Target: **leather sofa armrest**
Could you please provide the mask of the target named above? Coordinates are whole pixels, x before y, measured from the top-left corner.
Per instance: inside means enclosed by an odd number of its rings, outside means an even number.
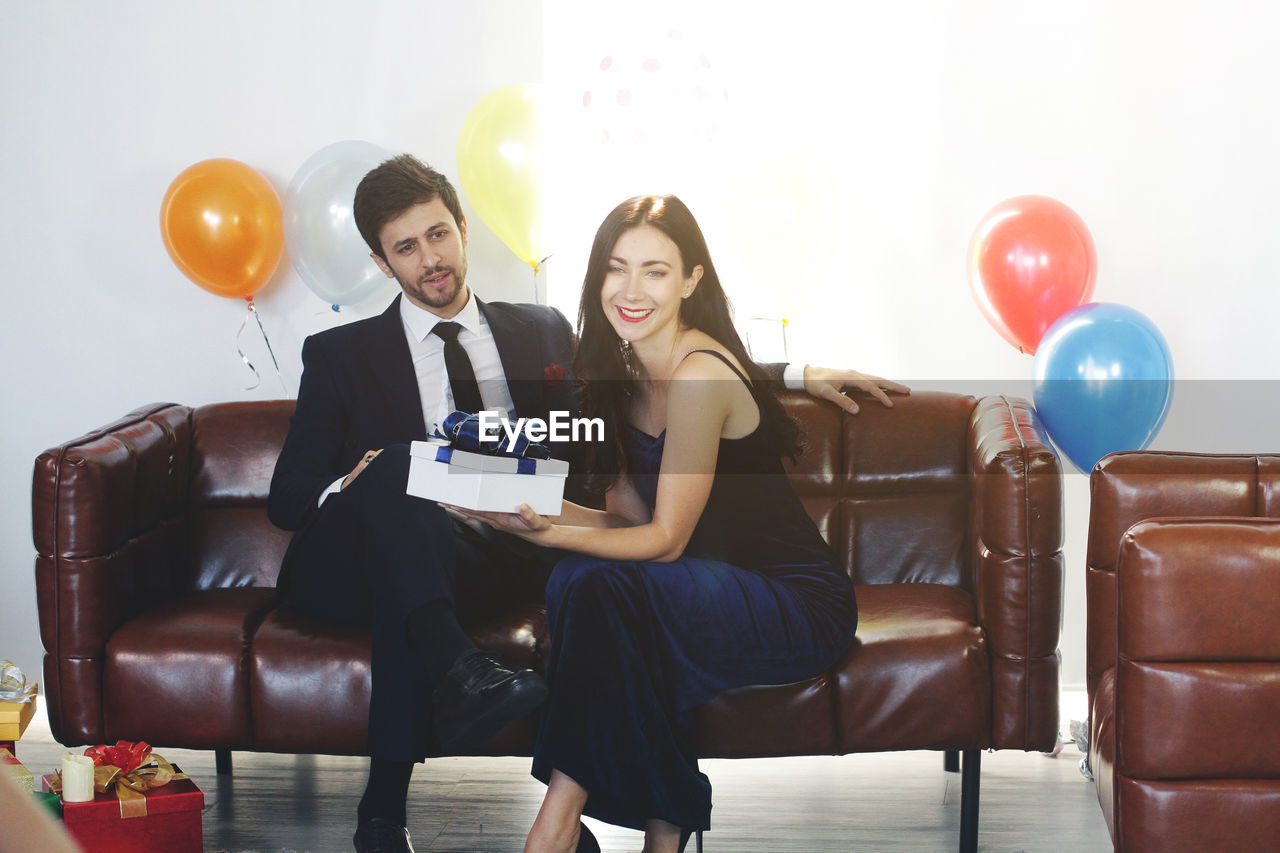
[[[1119,549],[1126,531],[1137,522],[1156,517],[1236,517],[1277,515],[1277,494],[1280,490],[1280,457],[1275,455],[1213,454],[1160,451],[1132,451],[1109,454],[1100,461],[1090,474],[1090,511],[1086,574],[1087,609],[1086,678],[1091,708],[1103,673],[1116,666],[1116,568]]]
[[[969,451],[973,482],[973,585],[979,618],[991,648],[993,688],[992,747],[1031,750],[1052,750],[1058,734],[1059,643],[1062,615],[1063,556],[1062,468],[1031,403],[1018,397],[994,396],[980,399],[969,422]]]
[[[1244,518],[1155,518],[1133,525],[1123,536],[1117,567],[1117,648],[1121,660],[1165,661],[1280,661],[1280,546],[1280,519]]]
[[[1279,816],[1274,780],[1280,777],[1280,730],[1274,725],[1275,709],[1280,706],[1280,528],[1280,519],[1242,518],[1155,518],[1131,526],[1123,536],[1117,559],[1117,663],[1115,680],[1114,819],[1118,849],[1252,849],[1260,838],[1273,837]]]
[[[115,422],[44,452],[35,461],[32,490],[32,516],[37,594],[41,636],[45,651],[45,683],[53,735],[64,744],[101,741],[101,679],[106,643],[117,627],[144,609],[168,598],[181,584],[186,548],[186,505],[189,486],[191,434],[189,408],[172,404],[156,404],[136,410]]]

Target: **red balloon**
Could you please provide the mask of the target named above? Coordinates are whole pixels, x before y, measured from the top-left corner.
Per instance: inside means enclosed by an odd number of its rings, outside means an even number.
[[[1046,331],[1065,312],[1090,301],[1096,280],[1097,263],[1094,242],[1082,219],[1067,205],[1046,196],[1029,195],[1012,198],[995,206],[981,219],[968,246],[967,274],[971,290],[983,314],[1000,335],[1024,353],[1033,354]]]

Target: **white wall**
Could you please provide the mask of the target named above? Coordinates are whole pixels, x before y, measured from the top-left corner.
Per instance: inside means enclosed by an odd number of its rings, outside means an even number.
[[[287,260],[256,299],[285,381],[278,380],[255,325],[244,331],[242,348],[263,375],[259,387],[236,353],[236,333],[246,314],[245,302],[213,296],[187,280],[168,258],[160,235],[159,210],[165,190],[180,170],[210,157],[238,158],[264,174],[282,197],[295,171],[312,153],[333,142],[360,138],[394,151],[411,151],[456,178],[455,145],[460,124],[472,105],[493,87],[539,79],[542,67],[541,11],[538,4],[509,0],[469,2],[227,2],[212,4],[141,2],[31,4],[0,0],[0,109],[5,129],[0,148],[0,234],[6,303],[0,350],[6,384],[0,481],[12,484],[0,518],[0,655],[15,660],[30,678],[40,678],[43,654],[37,630],[30,517],[32,462],[40,452],[154,400],[191,404],[295,395],[301,342],[310,332],[382,309],[389,297],[335,314],[306,288]],[[530,271],[472,216],[470,280],[486,298],[524,300],[531,291]]]
[[[891,376],[918,388],[1031,396],[1032,359],[1009,346],[983,319],[965,281],[965,248],[980,217],[1000,200],[1029,192],[1067,202],[1089,226],[1097,247],[1099,273],[1093,300],[1124,303],[1146,314],[1167,337],[1177,379],[1170,416],[1153,447],[1214,452],[1279,451],[1280,365],[1275,343],[1280,303],[1280,254],[1273,249],[1280,230],[1280,116],[1271,80],[1280,79],[1280,56],[1272,47],[1280,13],[1263,4],[1237,0],[1212,5],[1103,0],[1070,3],[914,0],[898,3],[652,3],[602,10],[588,0],[553,0],[547,4],[547,80],[562,88],[561,119],[581,131],[560,153],[561,186],[551,224],[568,223],[581,240],[613,204],[636,192],[676,192],[698,215],[740,320],[758,313],[790,317],[791,356]],[[1085,628],[1084,565],[1088,515],[1088,479],[1066,461],[1067,582],[1062,644],[1064,687],[1083,688]],[[585,250],[559,254],[550,267],[552,301],[571,311],[585,262]],[[681,106],[680,94],[709,85],[729,92],[713,111]],[[647,140],[600,143],[599,124],[611,122],[628,133],[643,127]],[[743,216],[753,182],[773,201],[765,216]],[[632,105],[603,110],[599,99],[625,87],[632,90]],[[672,115],[636,107],[640,93],[669,100]],[[708,58],[683,75],[659,79],[688,56]],[[654,73],[636,65],[647,57],[674,59]],[[586,164],[594,170],[590,183],[569,179]]]
[[[557,180],[549,195],[555,256],[547,267],[553,302],[572,312],[591,233],[611,204],[638,191],[674,191],[685,197],[702,220],[741,316],[788,307],[794,345],[820,363],[857,366],[925,387],[1030,391],[1031,359],[1015,352],[981,318],[964,281],[964,248],[981,214],[1005,197],[1034,191],[1069,203],[1091,228],[1099,255],[1098,300],[1126,303],[1149,315],[1170,342],[1181,383],[1160,446],[1276,451],[1253,397],[1280,379],[1274,344],[1280,257],[1270,249],[1280,228],[1277,112],[1270,82],[1280,77],[1280,59],[1268,46],[1278,13],[1243,0],[1194,11],[1156,2],[991,2],[647,4],[632,9],[572,1],[380,2],[361,14],[342,2],[31,4],[0,0],[0,110],[6,125],[0,145],[0,230],[9,309],[0,346],[8,388],[0,476],[14,486],[0,519],[0,654],[38,675],[41,657],[34,607],[29,490],[32,460],[40,451],[150,401],[205,402],[293,395],[301,340],[312,331],[379,309],[376,303],[335,315],[308,291],[286,262],[257,300],[285,377],[282,386],[252,328],[242,344],[264,376],[258,389],[234,350],[244,303],[211,296],[181,276],[162,249],[157,216],[165,187],[185,166],[213,156],[233,157],[256,167],[281,193],[306,157],[331,142],[355,138],[418,154],[453,176],[456,134],[470,106],[495,86],[545,77],[558,93],[551,126]],[[713,63],[706,79],[730,93],[714,110],[643,113],[648,142],[603,150],[589,130],[612,118],[581,108],[582,88],[617,85],[598,69],[602,56],[637,51],[672,28]],[[1088,483],[1074,472],[1067,481],[1068,591],[1063,643],[1064,682],[1083,683],[1083,561]],[[487,298],[527,299],[531,272],[472,216],[471,280]],[[812,215],[753,227],[737,207],[750,168],[767,190],[804,201]]]

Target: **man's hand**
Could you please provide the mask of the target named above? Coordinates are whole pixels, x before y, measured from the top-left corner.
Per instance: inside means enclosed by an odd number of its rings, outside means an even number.
[[[342,482],[340,489],[344,489],[350,485],[354,480],[375,457],[382,452],[381,449],[367,451],[361,459]],[[806,387],[808,385],[806,372]]]
[[[843,370],[806,365],[804,369],[804,390],[815,398],[828,400],[851,414],[856,414],[859,410],[858,404],[842,391],[846,388],[857,388],[871,395],[887,407],[893,406],[889,393],[906,395],[910,393],[909,387],[877,376],[867,375],[854,370]]]
[[[485,512],[467,509],[447,504],[440,504],[447,510],[467,518],[480,521],[497,530],[512,534],[536,543],[541,541],[552,527],[551,521],[546,517],[538,514],[527,504],[521,504],[515,513]]]

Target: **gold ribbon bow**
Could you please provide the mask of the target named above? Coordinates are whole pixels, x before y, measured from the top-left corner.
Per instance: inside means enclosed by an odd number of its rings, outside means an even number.
[[[161,787],[174,780],[190,778],[178,770],[163,757],[150,751],[148,746],[143,759],[145,763],[126,773],[120,767],[109,764],[97,765],[94,769],[94,787],[96,793],[104,793],[113,789],[118,799],[121,817],[125,819],[147,816],[146,794],[153,789]],[[49,787],[55,793],[61,793],[61,771],[55,771]],[[85,754],[89,754],[96,748],[90,748]]]
[[[149,756],[153,761],[125,774],[120,768],[113,765],[95,766],[95,792],[104,793],[113,786],[118,799],[122,818],[142,817],[147,815],[146,795],[150,790],[161,787],[176,779],[186,779],[187,775],[176,770],[171,763],[158,754],[153,753]]]

